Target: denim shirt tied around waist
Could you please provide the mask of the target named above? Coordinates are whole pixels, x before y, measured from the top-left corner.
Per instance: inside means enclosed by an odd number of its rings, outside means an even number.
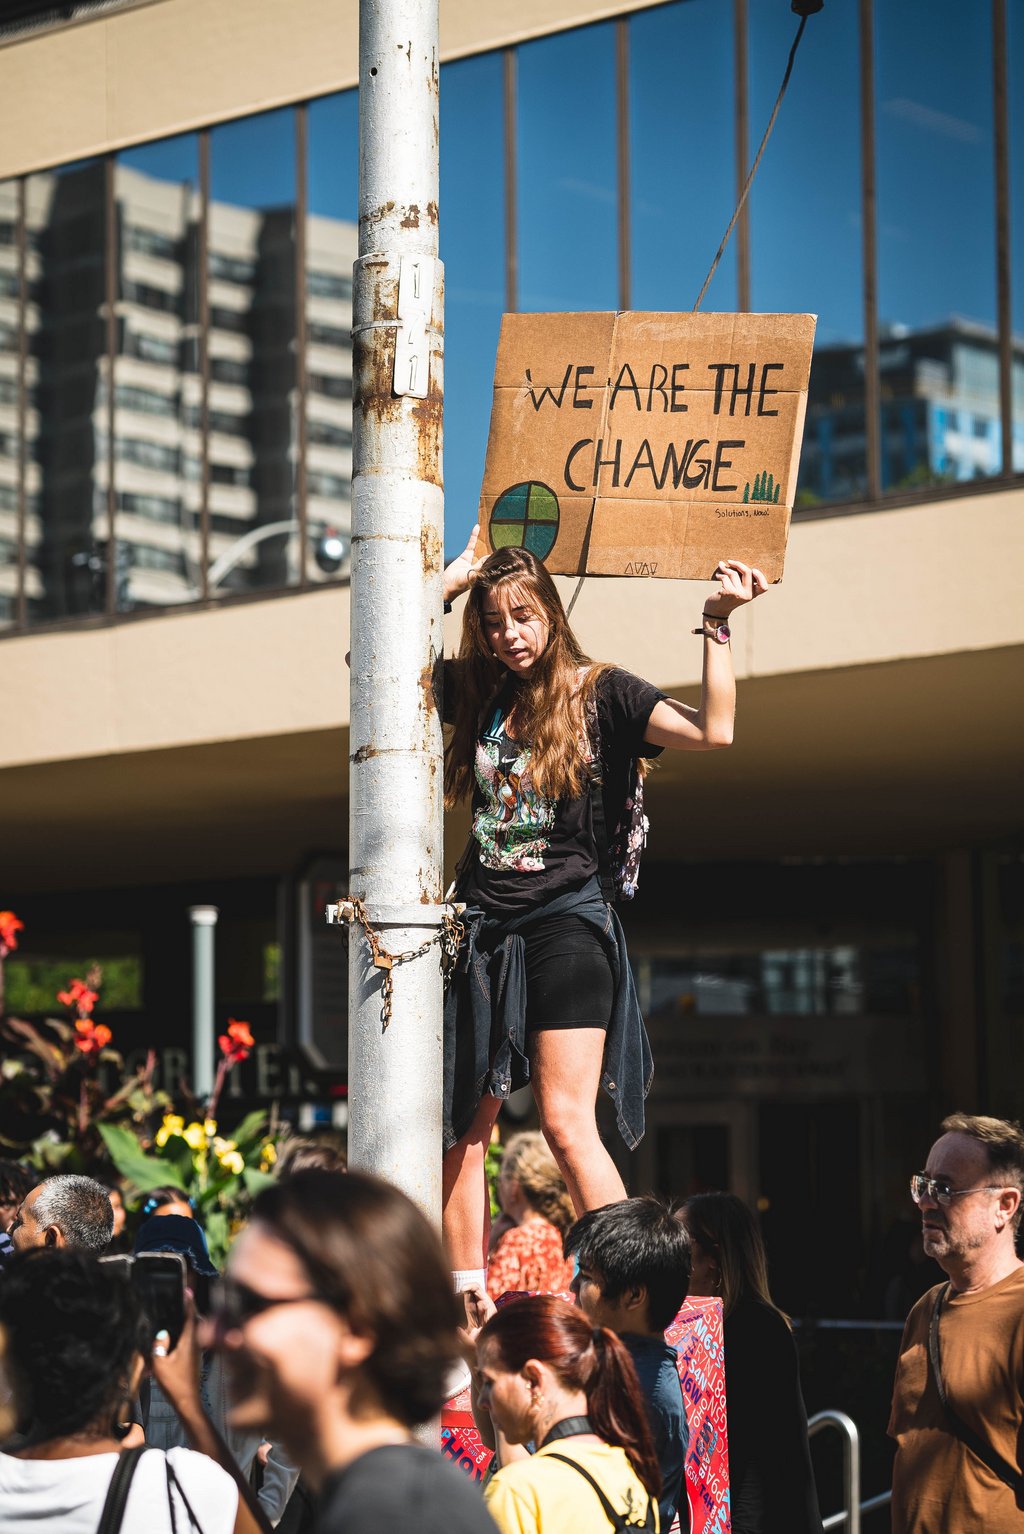
[[[608,952],[614,979],[613,1007],[606,1038],[601,1084],[616,1106],[617,1126],[629,1150],[637,1147],[644,1134],[644,1101],[653,1079],[653,1060],[634,984],[621,923],[616,912],[602,897],[596,877],[581,889],[567,892],[513,919],[492,917],[470,905],[464,916],[465,933],[445,1004],[444,1059],[444,1147],[446,1151],[467,1132],[483,1095],[505,1098],[529,1082],[530,1067],[526,1051],[526,981],[524,936],[551,918],[572,913],[597,930]]]

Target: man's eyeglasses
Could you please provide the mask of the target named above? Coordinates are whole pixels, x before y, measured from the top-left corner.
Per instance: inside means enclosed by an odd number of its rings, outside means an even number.
[[[228,1331],[240,1328],[256,1316],[279,1306],[319,1301],[323,1297],[314,1293],[282,1298],[260,1294],[247,1286],[229,1278],[222,1278],[211,1291],[210,1318],[221,1331]]]
[[[1001,1186],[986,1186],[957,1190],[953,1190],[946,1179],[931,1177],[923,1173],[917,1173],[910,1178],[910,1190],[913,1201],[918,1204],[927,1196],[943,1207],[948,1207],[954,1199],[980,1192],[995,1191],[1003,1191]]]

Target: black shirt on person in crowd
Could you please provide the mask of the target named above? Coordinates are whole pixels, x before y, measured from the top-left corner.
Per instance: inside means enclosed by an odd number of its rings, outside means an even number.
[[[536,793],[529,776],[530,745],[510,738],[505,721],[514,696],[511,685],[491,705],[478,738],[472,811],[476,855],[460,888],[460,896],[489,912],[517,915],[569,889],[581,889],[599,868],[593,827],[590,786],[577,798],[551,801]],[[600,745],[600,775],[606,831],[610,837],[620,822],[631,783],[633,761],[640,756],[655,758],[661,749],[643,744],[652,709],[665,695],[648,682],[621,668],[610,668],[601,673],[594,690]],[[458,662],[445,663],[445,717],[451,720],[458,681]]]
[[[742,1299],[724,1320],[724,1342],[732,1534],[822,1534],[822,1524],[810,1455],[806,1410],[801,1388],[796,1343],[789,1325],[778,1311],[754,1298]]]
[[[411,1443],[388,1445],[372,1449],[326,1479],[321,1489],[315,1534],[496,1534],[495,1524],[485,1509],[479,1487],[435,1450]]]

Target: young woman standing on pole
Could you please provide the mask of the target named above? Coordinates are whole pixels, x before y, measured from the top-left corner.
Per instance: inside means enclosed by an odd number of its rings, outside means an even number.
[[[476,528],[463,554],[444,570],[445,602],[468,590],[459,656],[445,665],[445,720],[453,727],[446,753],[446,804],[472,799],[472,833],[457,875],[457,898],[467,903],[466,933],[447,998],[445,1021],[445,1233],[459,1288],[482,1287],[488,1203],[483,1160],[502,1099],[530,1080],[541,1123],[578,1213],[626,1197],[621,1178],[598,1133],[595,1109],[600,1084],[616,1103],[619,1129],[631,1149],[643,1134],[643,1104],[653,1068],[618,919],[609,899],[621,863],[629,883],[644,835],[635,789],[645,760],[667,749],[708,750],[731,744],[736,691],[726,618],[768,588],[763,573],[732,560],[720,562],[695,633],[703,635],[704,666],[700,705],[687,707],[620,667],[590,662],[569,626],[558,591],[543,564],[523,549],[505,549],[475,563]]]

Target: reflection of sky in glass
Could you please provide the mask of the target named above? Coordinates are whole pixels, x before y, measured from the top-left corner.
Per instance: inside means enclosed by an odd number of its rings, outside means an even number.
[[[190,133],[120,151],[117,155],[118,163],[152,177],[170,182],[196,184],[198,180],[198,134]]]
[[[875,6],[880,316],[883,321],[923,327],[957,314],[994,324],[995,280],[990,11],[955,0],[905,0]],[[632,291],[634,308],[690,308],[732,211],[734,192],[732,10],[723,0],[675,0],[629,17]],[[856,5],[850,0],[810,17],[785,102],[750,197],[753,308],[816,311],[819,343],[862,339],[858,41]],[[518,297],[522,309],[585,310],[617,306],[615,30],[603,23],[529,42],[517,49]],[[441,251],[446,267],[446,479],[449,553],[459,548],[475,514],[485,453],[499,320],[504,302],[503,60],[496,52],[444,66],[441,96]],[[213,199],[256,209],[288,204],[294,198],[294,110],[283,108],[211,130]],[[309,210],[313,215],[355,221],[358,202],[358,94],[353,89],[309,104]],[[755,151],[774,101],[797,22],[782,0],[749,0],[750,154]],[[1014,323],[1024,333],[1024,7],[1008,6]],[[197,134],[187,134],[120,152],[118,162],[172,183],[196,181]],[[734,235],[704,304],[726,311],[736,303]]]
[[[488,430],[498,332],[504,304],[504,174],[503,59],[499,53],[447,65],[442,74],[441,107],[441,255],[445,263],[446,393],[445,444],[446,540],[449,554],[459,553],[476,516]]]
[[[517,102],[518,172],[519,306],[524,311],[608,310],[617,307],[615,34],[613,24],[600,24],[529,43],[518,49],[518,98]]]
[[[991,9],[985,4],[964,5],[961,0],[902,0],[876,6],[876,117],[878,172],[879,307],[881,321],[919,327],[940,323],[954,313],[991,326],[996,318],[995,283]]]
[[[351,90],[310,103],[308,111],[308,210],[316,215],[356,222],[358,215],[358,92]]]
[[[863,333],[860,193],[858,24],[855,4],[833,4],[808,20],[785,99],[749,197],[751,232],[751,306],[754,311],[813,312],[819,315],[816,337],[818,344],[859,340]],[[756,151],[772,110],[799,21],[786,7],[771,0],[751,0],[749,38],[749,163]]]
[[[292,203],[295,193],[294,109],[288,108],[261,114],[215,127],[211,132],[211,199],[254,209],[270,208]]]
[[[629,73],[632,245],[632,307],[668,311],[692,308],[734,207],[734,84],[731,9],[714,0],[687,0],[633,15],[629,23]],[[729,310],[735,306],[735,244],[731,241],[703,304],[707,310]]]
[[[1011,293],[1013,330],[1024,341],[1024,8],[1018,4],[1008,8],[1008,89],[1010,108],[1010,153]],[[1024,364],[1018,363],[1015,368],[1015,410],[1019,416],[1024,416]]]

